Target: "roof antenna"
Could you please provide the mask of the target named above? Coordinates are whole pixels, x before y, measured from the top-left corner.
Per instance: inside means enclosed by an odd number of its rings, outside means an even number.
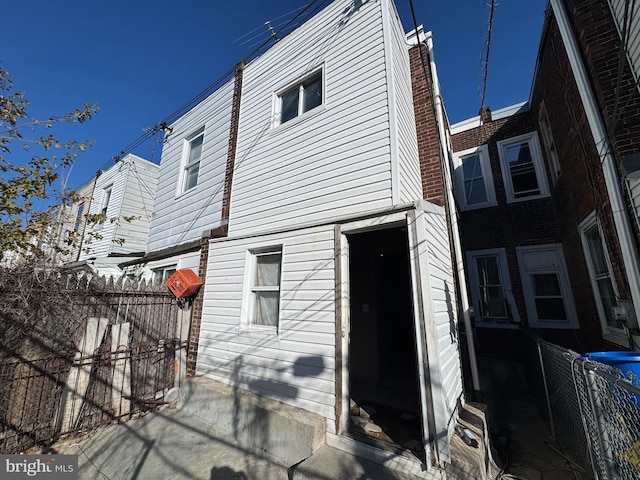
[[[272,26],[271,27],[270,21],[266,21],[265,24],[270,32],[272,37],[275,38],[275,42],[279,41],[279,39],[276,32]]]

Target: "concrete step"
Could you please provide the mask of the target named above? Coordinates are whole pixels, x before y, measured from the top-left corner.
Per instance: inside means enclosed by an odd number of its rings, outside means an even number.
[[[342,480],[347,479],[370,480],[416,480],[430,477],[418,476],[390,469],[384,466],[346,452],[337,448],[325,444],[310,457],[289,469],[289,475],[292,480]]]

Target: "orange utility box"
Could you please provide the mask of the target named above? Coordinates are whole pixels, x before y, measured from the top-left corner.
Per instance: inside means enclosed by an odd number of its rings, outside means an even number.
[[[166,284],[173,294],[178,298],[186,298],[194,295],[203,283],[193,270],[187,268],[178,270],[167,279]]]

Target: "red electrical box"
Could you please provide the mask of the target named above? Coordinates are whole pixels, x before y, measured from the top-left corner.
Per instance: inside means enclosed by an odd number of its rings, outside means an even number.
[[[178,298],[186,298],[194,295],[203,283],[193,270],[187,268],[178,270],[167,279],[166,284],[173,294]]]

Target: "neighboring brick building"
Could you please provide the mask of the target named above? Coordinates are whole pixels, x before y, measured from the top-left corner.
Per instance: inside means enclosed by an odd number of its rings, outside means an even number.
[[[547,12],[530,100],[524,104],[494,112],[493,119],[476,117],[451,127],[455,187],[460,215],[461,235],[465,254],[479,349],[512,346],[515,354],[523,331],[531,331],[547,339],[581,351],[639,348],[631,343],[635,333],[634,320],[640,306],[640,276],[638,272],[638,209],[640,190],[635,155],[640,145],[640,97],[637,85],[639,60],[634,57],[636,32],[640,27],[637,15],[630,11],[624,21],[624,2],[600,0],[552,0]],[[621,48],[624,25],[630,30],[627,48]],[[630,321],[614,315],[614,307]]]

